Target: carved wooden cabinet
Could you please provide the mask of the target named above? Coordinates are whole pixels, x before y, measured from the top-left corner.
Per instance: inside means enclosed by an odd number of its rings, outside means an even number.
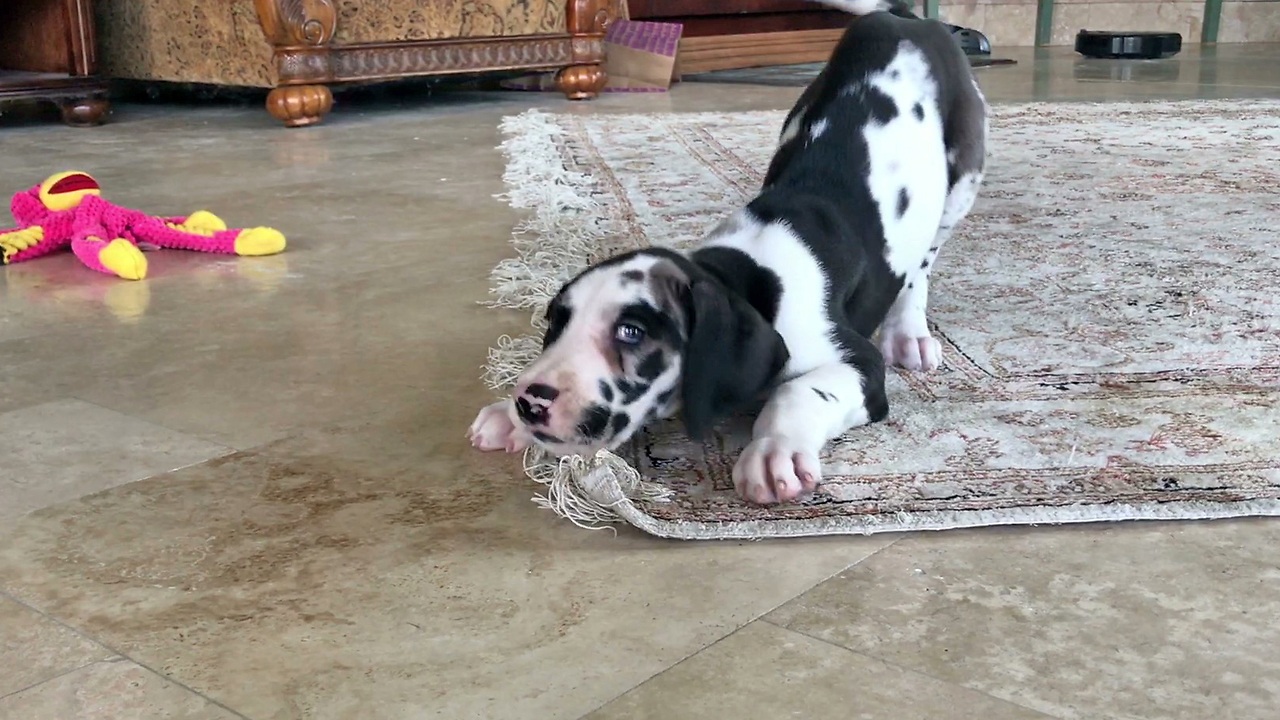
[[[4,0],[0,5],[0,101],[23,99],[49,100],[58,103],[62,110],[64,121],[72,125],[94,125],[101,122],[108,108],[105,85],[96,75],[96,51],[93,18],[89,0]]]
[[[573,99],[594,97],[605,83],[603,34],[622,0],[224,0],[196,3],[189,0],[97,0],[104,72],[109,76],[124,79],[269,87],[267,110],[289,127],[318,123],[332,106],[331,85],[431,76],[514,70],[557,70],[560,88]]]
[[[332,98],[328,84],[511,69],[559,69],[557,81],[561,90],[571,99],[593,98],[605,85],[603,35],[611,16],[610,4],[602,0],[569,0],[565,6],[563,26],[544,33],[479,37],[455,37],[378,40],[377,29],[345,45],[334,41],[341,20],[334,0],[254,0],[262,26],[274,50],[279,85],[268,95],[267,106],[272,115],[291,127],[316,123],[331,108]],[[413,4],[401,4],[406,17],[414,10]]]

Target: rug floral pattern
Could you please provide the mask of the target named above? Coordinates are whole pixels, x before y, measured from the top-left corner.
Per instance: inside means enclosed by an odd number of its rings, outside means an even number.
[[[1273,513],[1280,495],[1280,222],[1280,102],[1211,102],[1124,104],[1036,104],[994,107],[988,177],[979,203],[944,250],[932,283],[931,320],[944,346],[944,368],[932,374],[894,373],[889,381],[891,413],[887,422],[850,431],[824,453],[825,483],[814,497],[782,508],[752,508],[734,496],[730,473],[736,453],[749,439],[747,418],[728,423],[703,445],[690,442],[673,422],[648,428],[622,455],[646,477],[676,491],[669,502],[641,502],[643,512],[658,520],[705,524],[821,519],[863,531],[916,515],[937,520],[894,527],[944,527],[964,524]],[[746,202],[761,183],[783,114],[771,113],[554,116],[560,162],[590,180],[598,204],[610,208],[614,232],[583,260],[649,244],[688,248],[730,210]]]

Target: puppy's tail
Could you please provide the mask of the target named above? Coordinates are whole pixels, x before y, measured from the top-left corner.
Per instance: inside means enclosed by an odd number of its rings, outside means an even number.
[[[820,3],[856,16],[868,15],[877,12],[888,12],[900,17],[915,18],[908,5],[902,0],[813,0]]]

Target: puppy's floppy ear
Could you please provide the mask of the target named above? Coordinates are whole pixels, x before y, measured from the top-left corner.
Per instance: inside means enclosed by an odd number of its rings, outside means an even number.
[[[682,380],[682,411],[687,432],[694,439],[701,439],[718,420],[740,408],[771,385],[790,357],[782,336],[746,301],[711,280],[699,279],[690,284],[687,305],[690,331],[683,355]]]

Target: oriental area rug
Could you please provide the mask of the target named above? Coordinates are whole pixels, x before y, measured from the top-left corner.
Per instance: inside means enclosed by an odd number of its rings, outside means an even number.
[[[702,444],[689,441],[676,421],[651,426],[615,453],[558,459],[527,453],[525,470],[544,487],[535,501],[586,527],[626,523],[657,536],[687,539],[754,538],[1136,519],[1199,519],[1280,514],[1280,101],[1191,101],[1129,104],[1024,104],[993,107],[988,174],[978,204],[944,249],[931,284],[930,319],[943,346],[944,367],[930,374],[890,371],[890,418],[839,437],[823,453],[824,482],[815,494],[793,504],[758,508],[735,496],[730,473],[738,452],[749,439],[750,417],[727,422]],[[527,337],[501,337],[490,354],[485,380],[500,391],[537,352],[542,309],[563,282],[589,264],[625,250],[652,245],[686,249],[758,189],[784,116],[782,112],[562,116],[533,112],[505,120],[508,202],[529,213],[513,235],[515,257],[494,268],[492,306],[528,310],[534,319]]]

